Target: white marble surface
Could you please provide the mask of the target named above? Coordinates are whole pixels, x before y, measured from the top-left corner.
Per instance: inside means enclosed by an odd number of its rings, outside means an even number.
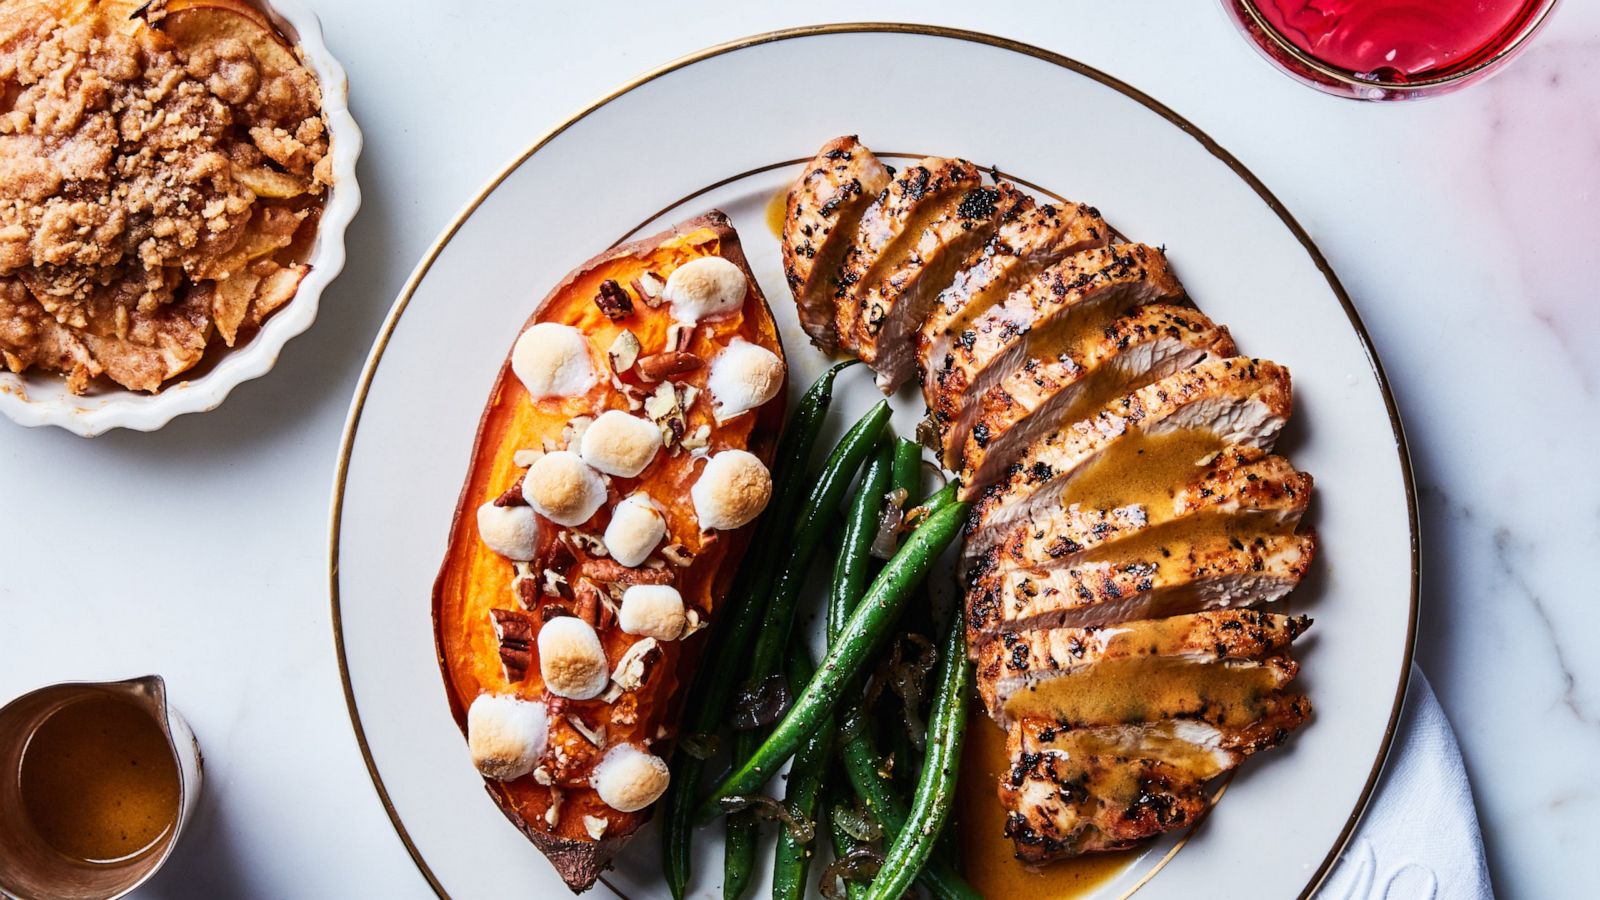
[[[1211,2],[1035,3],[985,4],[815,1],[802,7],[689,0],[671,4],[538,4],[509,0],[322,0],[329,44],[350,69],[353,109],[369,137],[361,172],[367,203],[351,232],[351,267],[327,294],[321,321],[289,347],[274,375],[242,387],[218,412],[179,420],[158,435],[115,434],[95,440],[0,426],[0,697],[57,679],[162,673],[205,748],[209,784],[194,830],[143,896],[274,897],[427,896],[369,783],[349,726],[334,659],[326,587],[327,498],[344,411],[372,334],[412,265],[464,200],[545,128],[629,76],[704,45],[772,28],[823,21],[879,19],[951,24],[1019,38],[1075,57],[1135,84],[1189,117],[1252,168],[1311,232],[1351,292],[1384,358],[1407,425],[1423,501],[1424,587],[1420,658],[1463,742],[1497,891],[1508,898],[1577,895],[1600,817],[1600,656],[1590,649],[1600,616],[1586,567],[1600,552],[1600,257],[1600,6],[1569,1],[1530,51],[1499,78],[1456,95],[1415,105],[1375,107],[1327,98],[1294,84],[1259,62]]]

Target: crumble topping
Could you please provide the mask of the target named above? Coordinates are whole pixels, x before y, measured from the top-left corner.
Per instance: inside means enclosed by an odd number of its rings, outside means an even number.
[[[285,257],[332,178],[328,142],[316,79],[272,31],[236,12],[190,9],[168,16],[164,0],[142,6],[122,0],[25,0],[0,7],[0,362],[17,373],[33,367],[64,373],[74,393],[102,374],[124,387],[150,391],[200,361],[214,331],[227,346],[293,296],[306,269]]]

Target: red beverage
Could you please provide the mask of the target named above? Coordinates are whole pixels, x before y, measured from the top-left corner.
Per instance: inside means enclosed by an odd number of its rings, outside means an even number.
[[[1328,91],[1370,99],[1394,99],[1450,89],[1488,72],[1528,39],[1546,17],[1555,0],[1225,0],[1232,14],[1268,57],[1294,75]]]

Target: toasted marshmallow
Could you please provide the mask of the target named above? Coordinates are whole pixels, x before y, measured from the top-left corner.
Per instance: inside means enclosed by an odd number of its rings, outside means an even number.
[[[511,361],[513,371],[535,401],[551,397],[582,396],[597,382],[587,340],[581,332],[570,326],[553,323],[537,323],[522,333],[514,344]]]
[[[613,509],[610,521],[604,534],[604,541],[613,559],[623,566],[635,567],[643,563],[664,537],[667,530],[665,519],[656,504],[647,494],[636,493],[620,501]]]
[[[670,778],[668,766],[662,759],[631,744],[620,744],[611,748],[595,766],[590,778],[590,784],[607,805],[621,812],[631,812],[643,809],[657,800],[667,788]]]
[[[607,687],[610,673],[603,647],[593,627],[587,622],[575,616],[561,616],[545,623],[538,632],[537,643],[541,675],[547,689],[554,695],[571,699],[586,700],[600,695]]]
[[[523,496],[536,512],[560,526],[577,526],[591,518],[607,498],[606,486],[600,475],[583,462],[579,455],[568,451],[554,451],[544,455],[530,466],[523,479]]]
[[[742,269],[727,260],[716,256],[707,256],[690,261],[673,271],[666,280],[663,296],[670,303],[674,320],[692,323],[729,314],[741,308],[748,289],[748,283]]]
[[[624,592],[618,614],[618,624],[624,632],[635,635],[651,637],[661,641],[677,640],[683,633],[686,623],[685,607],[681,594],[676,588],[666,585],[630,585]]]
[[[768,470],[756,456],[744,450],[725,450],[710,457],[690,493],[701,528],[707,530],[728,530],[741,527],[757,517],[771,498],[772,484]]]
[[[503,557],[516,561],[527,561],[534,558],[538,536],[537,520],[532,509],[525,506],[501,507],[489,502],[480,506],[477,512],[477,521],[480,538],[489,549]]]
[[[724,421],[768,402],[776,396],[783,384],[785,369],[783,361],[769,350],[736,337],[711,363],[707,384],[714,401],[714,412],[718,421]]]
[[[524,700],[514,696],[486,694],[478,695],[469,707],[467,719],[468,742],[474,763],[483,776],[502,781],[513,780],[531,772],[546,749],[548,734],[547,710],[544,703]]]
[[[648,466],[662,446],[661,431],[653,422],[614,408],[603,413],[584,430],[580,442],[580,453],[584,461],[597,470],[615,476],[629,478],[636,477]]]

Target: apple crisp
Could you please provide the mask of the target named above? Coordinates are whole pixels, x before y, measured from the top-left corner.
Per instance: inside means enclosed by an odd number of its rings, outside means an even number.
[[[297,260],[309,245],[332,170],[317,80],[264,15],[241,0],[8,0],[0,6],[0,361],[14,373],[34,368],[64,374],[72,392],[81,393],[100,375],[128,389],[151,391],[199,363],[214,339],[230,347],[293,297],[308,268]]]

